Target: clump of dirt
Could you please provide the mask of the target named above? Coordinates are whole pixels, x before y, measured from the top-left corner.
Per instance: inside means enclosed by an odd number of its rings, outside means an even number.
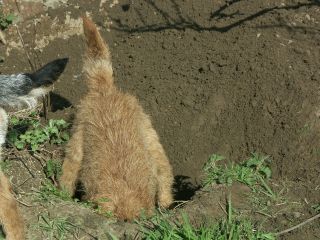
[[[151,116],[173,166],[177,181],[177,199],[190,198],[199,185],[202,174],[202,167],[212,153],[221,154],[231,161],[239,162],[247,158],[253,152],[269,155],[272,159],[273,181],[284,182],[290,198],[304,203],[298,218],[292,218],[285,212],[282,219],[271,219],[272,227],[289,225],[301,221],[312,214],[311,206],[319,202],[320,144],[320,101],[319,97],[320,67],[320,10],[319,1],[314,0],[216,1],[175,1],[171,0],[161,1],[126,0],[112,1],[80,1],[70,0],[58,6],[45,8],[30,19],[19,23],[19,28],[24,41],[23,47],[14,26],[7,31],[8,47],[1,47],[0,54],[5,60],[1,65],[1,72],[6,73],[30,70],[25,50],[29,52],[30,60],[38,65],[58,57],[69,57],[70,61],[64,75],[56,85],[52,97],[52,109],[48,116],[52,118],[63,118],[72,122],[74,111],[73,106],[77,104],[86,90],[82,77],[82,64],[83,44],[79,17],[87,12],[100,27],[103,35],[111,48],[116,84],[124,90],[137,95],[145,109]],[[320,234],[314,224],[283,237],[283,239],[313,239]],[[13,181],[23,181],[13,176]],[[209,208],[211,200],[205,200]],[[14,171],[27,171],[20,168]]]

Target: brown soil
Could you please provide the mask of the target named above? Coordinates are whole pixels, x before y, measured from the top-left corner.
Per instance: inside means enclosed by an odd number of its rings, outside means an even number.
[[[316,0],[267,0],[263,1],[245,0],[204,0],[198,1],[170,0],[162,1],[140,0],[98,1],[70,0],[55,8],[44,8],[41,13],[37,11],[18,24],[32,61],[38,65],[58,57],[68,56],[70,60],[66,72],[56,85],[52,98],[52,110],[49,114],[49,118],[63,118],[72,121],[74,111],[72,107],[78,103],[86,89],[81,75],[83,47],[81,27],[76,20],[87,11],[99,26],[111,49],[117,86],[124,90],[137,95],[145,109],[151,116],[173,166],[177,182],[177,199],[188,199],[200,183],[203,165],[211,154],[215,153],[225,156],[231,161],[240,162],[255,152],[268,155],[272,158],[273,182],[285,185],[291,199],[304,203],[300,217],[293,217],[287,212],[270,221],[269,230],[279,230],[300,222],[314,214],[311,206],[320,202],[320,118],[320,96],[319,92],[320,74],[320,3]],[[7,32],[7,40],[15,43],[0,51],[5,60],[1,65],[1,73],[31,70],[15,29],[11,27]],[[281,239],[320,239],[319,220],[286,236]],[[47,44],[39,46],[40,39],[47,39]],[[13,179],[19,183],[25,179]],[[210,197],[205,205],[213,201]]]

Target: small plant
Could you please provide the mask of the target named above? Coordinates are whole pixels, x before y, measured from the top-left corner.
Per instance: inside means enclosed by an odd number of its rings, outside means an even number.
[[[11,13],[7,15],[4,15],[1,8],[0,9],[0,29],[2,30],[6,29],[9,25],[13,23],[13,22],[16,17],[15,15]]]
[[[93,212],[97,213],[106,217],[109,218],[113,216],[113,213],[110,211],[106,211],[101,208],[96,202],[88,201],[81,201],[77,198],[73,199],[67,191],[61,190],[56,187],[53,183],[48,180],[44,182],[37,195],[40,201],[52,203],[58,200],[73,202],[78,204],[86,208],[93,210]],[[102,198],[97,201],[102,202],[110,201],[108,199]]]
[[[38,193],[38,196],[39,200],[46,202],[51,202],[54,200],[60,199],[64,201],[73,201],[72,197],[68,192],[61,190],[60,190],[55,186],[48,180],[45,182],[44,182]]]
[[[70,125],[63,120],[49,120],[48,125],[42,126],[38,118],[35,113],[31,113],[27,118],[22,118],[12,117],[10,120],[10,129],[7,136],[8,142],[19,150],[27,148],[33,152],[37,151],[42,146],[46,143],[55,144],[61,144],[69,140],[69,136],[66,131]]]
[[[231,185],[235,181],[242,183],[250,187],[253,191],[257,191],[257,186],[262,187],[264,193],[273,198],[274,194],[270,187],[266,184],[266,180],[271,178],[271,170],[266,164],[267,156],[260,156],[257,154],[253,154],[251,158],[240,164],[233,164],[233,163],[228,166],[222,166],[218,165],[218,162],[224,159],[222,156],[216,155],[211,156],[208,161],[205,165],[203,169],[206,176],[204,180],[204,186],[211,185],[215,183],[220,184],[226,184]]]
[[[62,166],[61,162],[60,162],[53,160],[48,160],[44,168],[44,172],[47,178],[51,179],[56,186],[57,184],[57,179],[59,179],[62,174]]]
[[[9,170],[10,166],[11,166],[10,161],[4,161],[0,160],[0,171],[7,172]]]
[[[318,204],[312,206],[312,207],[316,212],[320,213],[320,203]]]
[[[191,224],[187,215],[183,213],[182,216],[182,221],[178,222],[178,221],[173,222],[167,216],[161,215],[157,215],[150,220],[149,224],[142,223],[142,231],[143,235],[142,239],[147,240],[210,240],[214,239],[219,240],[237,240],[241,239],[252,240],[274,240],[275,238],[272,233],[265,233],[255,229],[253,224],[247,219],[236,217],[233,212],[230,201],[229,200],[228,209],[228,214],[227,218],[206,226],[195,227]]]
[[[90,201],[84,201],[80,202],[77,198],[75,201],[79,203],[82,206],[86,208],[92,209],[94,212],[104,216],[108,218],[109,218],[113,217],[113,213],[110,211],[106,211],[101,208],[101,206],[97,205],[97,203]],[[97,202],[106,202],[110,200],[103,198],[102,198],[97,200],[99,201]]]
[[[48,214],[40,214],[38,220],[39,224],[38,227],[44,234],[47,240],[48,239],[57,239],[61,240],[68,239],[67,236],[68,232],[70,234],[74,234],[77,227],[73,224],[66,220],[68,219],[63,217],[54,218],[50,218]]]

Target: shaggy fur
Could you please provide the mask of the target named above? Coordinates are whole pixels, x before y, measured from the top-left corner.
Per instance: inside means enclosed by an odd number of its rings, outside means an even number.
[[[5,142],[8,125],[8,117],[5,109],[20,109],[24,107],[28,107],[31,108],[36,106],[37,98],[45,94],[49,89],[49,85],[53,83],[60,75],[63,71],[67,63],[67,59],[59,59],[48,64],[36,72],[32,74],[4,75],[0,75],[0,163],[1,161],[1,147]],[[21,240],[25,239],[24,226],[23,220],[19,213],[17,203],[14,197],[8,180],[0,169],[0,222],[3,226],[6,234],[6,239],[11,240]]]
[[[88,93],[80,104],[74,125],[74,133],[66,150],[66,156],[63,166],[63,174],[60,180],[61,186],[74,195],[76,184],[79,180],[84,187],[85,199],[93,201],[107,211],[112,211],[115,216],[121,219],[128,220],[138,217],[142,210],[147,215],[152,213],[156,203],[163,207],[168,207],[172,202],[172,188],[173,180],[172,169],[149,117],[144,111],[136,98],[118,90],[114,84],[113,75],[109,50],[92,21],[87,18],[83,18],[83,24],[87,45],[87,54],[84,65],[88,87]]]

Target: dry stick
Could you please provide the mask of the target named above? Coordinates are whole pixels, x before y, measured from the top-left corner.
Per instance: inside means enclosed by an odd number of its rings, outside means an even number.
[[[17,30],[17,32],[19,36],[21,42],[25,53],[28,59],[28,61],[33,72],[34,70],[35,72],[35,68],[34,65],[33,65],[30,57],[27,50],[26,49],[24,41],[17,25],[15,23],[15,26]]]
[[[294,230],[300,227],[301,227],[306,224],[319,218],[320,218],[320,213],[312,217],[297,225],[282,231],[274,234],[276,235],[274,236],[277,236],[285,234]]]
[[[226,210],[225,211],[225,207],[224,209],[222,205],[219,200],[218,203],[222,210],[226,215],[227,217],[228,215],[228,214]]]
[[[139,239],[140,235],[140,232],[137,232],[134,237],[134,240],[135,240]]]
[[[176,206],[175,205],[173,209],[176,209],[183,205],[188,203],[189,202],[193,202],[191,201],[174,201],[174,203],[178,203]]]
[[[73,223],[68,221],[69,224],[74,227],[79,229],[89,236],[93,238],[94,239],[99,239],[97,237],[92,234],[88,232],[83,228],[82,227],[77,225]]]
[[[48,102],[46,98],[48,96],[44,96],[42,97],[43,111],[45,121],[49,120],[47,118],[48,111],[47,104]]]
[[[15,198],[17,202],[24,206],[29,207],[35,207],[32,205],[30,205],[19,200],[20,199]]]
[[[32,177],[28,177],[27,179],[22,182],[22,183],[17,186],[17,188],[20,188],[21,187],[27,182],[31,179],[32,179]]]
[[[24,166],[32,177],[35,178],[36,178],[36,177],[28,167],[23,160],[24,159],[25,159],[22,155],[18,153],[16,149],[15,148],[13,153],[16,157]]]
[[[17,0],[15,0],[15,2],[18,12],[21,13],[20,7]]]
[[[50,94],[46,94],[46,95],[42,97],[43,113],[45,121],[47,121],[48,110],[51,104]],[[36,46],[36,39],[37,33],[36,22],[34,19],[33,24],[34,28],[34,32],[33,36],[34,36],[33,40],[33,44],[34,48],[33,48],[34,50]],[[40,68],[39,59],[38,54],[37,56],[35,49],[34,51],[34,60],[36,63],[36,59],[37,61],[36,67],[39,68]]]

